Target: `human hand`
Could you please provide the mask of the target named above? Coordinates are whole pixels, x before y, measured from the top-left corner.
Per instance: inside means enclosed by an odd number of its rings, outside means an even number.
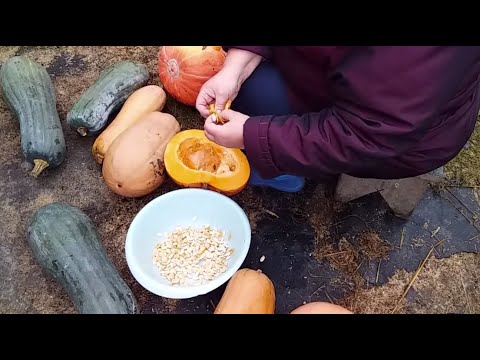
[[[226,108],[227,101],[233,101],[238,94],[241,84],[240,77],[236,72],[231,71],[227,68],[224,68],[207,81],[204,84],[201,89],[197,98],[196,105],[197,109],[203,117],[207,118],[211,113],[209,108],[210,104],[215,104],[214,109],[219,112]]]
[[[245,123],[249,118],[249,116],[232,110],[222,110],[221,115],[225,123],[220,125],[216,121],[215,114],[209,116],[206,120],[204,125],[204,129],[206,137],[217,144],[229,148],[235,148],[242,149],[244,148],[243,133],[243,128]]]

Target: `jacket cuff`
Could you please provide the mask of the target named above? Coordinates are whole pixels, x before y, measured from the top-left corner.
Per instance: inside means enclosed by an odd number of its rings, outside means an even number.
[[[256,170],[264,179],[272,178],[281,175],[281,172],[275,164],[271,155],[268,137],[269,126],[271,122],[272,116],[258,116],[254,117],[251,117],[245,122],[243,134],[244,140],[244,147],[250,166]]]
[[[271,51],[270,47],[266,46],[223,46],[223,49],[226,51],[233,48],[244,50],[254,53],[261,56],[266,60],[270,60],[271,58]]]

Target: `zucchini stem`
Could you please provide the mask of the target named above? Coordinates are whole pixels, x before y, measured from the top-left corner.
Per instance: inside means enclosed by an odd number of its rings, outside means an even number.
[[[37,177],[39,176],[41,172],[49,166],[49,163],[44,160],[40,159],[35,159],[34,161],[33,159],[34,165],[34,167],[32,171],[31,170],[31,175],[36,178]]]

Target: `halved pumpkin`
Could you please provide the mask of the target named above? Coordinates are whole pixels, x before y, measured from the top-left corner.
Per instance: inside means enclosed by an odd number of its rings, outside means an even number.
[[[229,196],[232,196],[240,192],[246,185],[250,176],[250,168],[249,163],[244,153],[238,149],[232,149],[223,147],[209,140],[205,135],[203,130],[192,129],[179,132],[171,139],[167,145],[164,156],[164,160],[166,171],[175,183],[183,187],[200,187],[222,193]]]

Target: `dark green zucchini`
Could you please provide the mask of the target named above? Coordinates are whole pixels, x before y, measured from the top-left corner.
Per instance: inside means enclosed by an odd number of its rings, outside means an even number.
[[[36,211],[28,227],[27,234],[27,240],[35,258],[44,270],[58,282],[66,291],[79,313],[84,314],[135,314],[138,308],[136,300],[132,292],[126,283],[121,277],[111,261],[108,257],[93,223],[87,215],[78,208],[63,202],[57,202],[43,206]]]
[[[140,63],[129,61],[122,61],[114,64],[102,72],[96,82],[91,86],[87,90],[74,105],[67,115],[67,121],[71,128],[75,129],[81,136],[94,135],[100,133],[105,126],[113,112],[120,108],[129,96],[135,91],[146,84],[149,79],[149,73],[146,65]]]
[[[44,67],[25,56],[16,56],[9,59],[0,69],[0,85],[5,101],[20,123],[21,145],[24,158],[35,166],[31,173],[35,178],[47,167],[54,168],[59,166],[64,160],[66,156],[66,146],[64,136],[56,106],[56,96],[53,84],[49,75]]]

